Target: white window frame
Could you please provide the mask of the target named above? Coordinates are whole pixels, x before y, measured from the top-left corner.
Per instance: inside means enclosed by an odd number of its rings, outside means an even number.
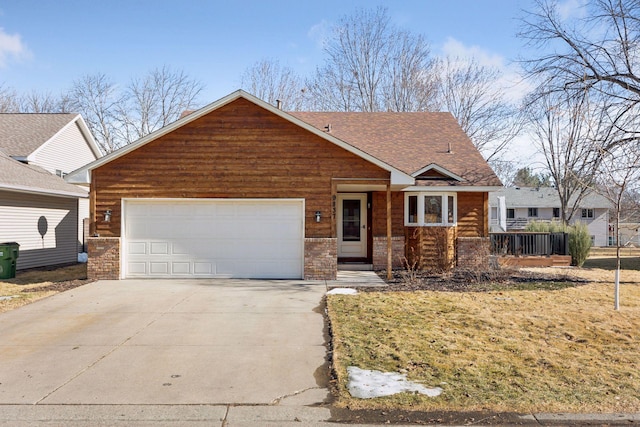
[[[404,211],[404,220],[405,226],[457,226],[457,193],[453,192],[405,192]],[[424,207],[425,197],[435,197],[441,197],[442,213],[441,211],[442,223],[424,223]],[[417,222],[409,222],[409,196],[417,196]],[[453,197],[453,222],[448,222],[449,213],[448,210],[448,197]]]

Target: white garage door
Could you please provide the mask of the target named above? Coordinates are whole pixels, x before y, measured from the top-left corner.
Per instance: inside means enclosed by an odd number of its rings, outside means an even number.
[[[302,279],[303,263],[304,206],[302,200],[243,200],[197,199],[147,200],[127,200],[124,204],[124,241],[125,251],[123,261],[126,278],[145,277],[171,277],[188,278],[193,277]]]

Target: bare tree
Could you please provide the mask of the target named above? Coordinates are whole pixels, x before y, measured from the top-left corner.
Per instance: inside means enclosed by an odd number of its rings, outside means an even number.
[[[61,105],[81,113],[103,152],[109,153],[146,135],[178,119],[183,111],[193,107],[197,97],[203,88],[202,84],[190,78],[181,71],[174,71],[166,66],[152,71],[142,79],[133,79],[124,92],[104,74],[87,75],[75,81],[67,97],[61,97]]]
[[[318,102],[313,108],[324,110],[373,112],[378,111],[418,111],[428,109],[432,92],[432,61],[428,44],[422,36],[417,36],[405,31],[401,31],[391,24],[387,10],[380,7],[374,10],[360,10],[352,15],[345,16],[334,29],[332,37],[327,41],[324,49],[326,56],[325,64],[317,69],[315,74],[307,84],[311,99]]]
[[[619,144],[613,144],[611,148],[605,149],[597,145],[594,150],[599,151],[601,158],[597,191],[609,201],[613,206],[616,249],[616,264],[614,298],[614,309],[619,311],[620,303],[619,287],[620,281],[620,220],[625,201],[625,195],[631,192],[636,192],[640,190],[640,149],[637,145],[625,147]]]
[[[603,97],[619,105],[616,115],[610,115],[611,126],[620,129],[630,116],[637,116],[640,99],[640,63],[638,59],[638,46],[640,42],[640,3],[635,0],[589,0],[577,18],[570,18],[560,13],[558,2],[551,0],[536,0],[534,9],[526,14],[523,20],[523,29],[519,35],[532,46],[541,50],[540,54],[522,61],[529,75],[537,81],[544,90],[537,91],[542,95],[551,92],[569,93],[571,97],[582,97],[585,92],[594,97]],[[619,144],[637,140],[639,131],[637,127],[624,129],[630,136],[620,139],[611,139],[612,143]]]
[[[282,66],[277,59],[262,59],[245,70],[241,78],[241,86],[250,93],[267,102],[276,105],[278,100],[282,102],[284,109],[293,111],[302,109],[304,105],[304,97],[305,89],[301,78],[290,67]]]
[[[180,70],[173,70],[167,66],[150,71],[147,75],[140,79],[133,79],[129,85],[123,97],[115,106],[125,134],[125,138],[128,142],[143,137],[156,130],[178,119],[183,112],[194,107],[198,96],[204,87],[202,83],[190,77]]]
[[[32,91],[20,97],[20,109],[22,112],[35,113],[66,113],[70,112],[69,105],[65,96],[56,97],[49,92],[42,92]]]
[[[465,60],[447,57],[438,65],[439,85],[439,94],[438,98],[441,108],[452,113],[462,128],[471,139],[476,147],[490,163],[503,152],[522,129],[523,125],[522,117],[518,108],[507,101],[505,91],[498,83],[501,75],[498,69],[481,65],[473,59]]]
[[[109,153],[126,144],[120,136],[122,123],[117,114],[123,99],[115,83],[104,74],[100,73],[93,75],[86,75],[74,81],[69,96],[73,109],[81,113],[100,148],[105,153]]]
[[[544,156],[551,179],[558,193],[562,221],[566,223],[571,220],[585,195],[589,193],[599,165],[600,155],[593,147],[602,125],[602,118],[597,109],[590,108],[586,97],[576,98],[557,96],[551,93],[547,93],[541,96],[531,95],[537,100],[530,104],[528,110],[533,140]]]
[[[20,105],[19,98],[15,90],[0,83],[0,113],[15,113],[20,111]]]

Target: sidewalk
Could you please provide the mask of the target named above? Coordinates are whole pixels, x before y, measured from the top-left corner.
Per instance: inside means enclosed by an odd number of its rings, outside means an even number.
[[[110,426],[114,425],[141,426],[209,426],[232,427],[257,426],[334,426],[342,424],[352,424],[360,426],[392,425],[401,426],[430,425],[585,425],[626,425],[640,423],[640,414],[533,414],[529,415],[474,413],[416,413],[401,411],[390,413],[379,411],[352,411],[328,407],[252,405],[243,406],[227,405],[2,405],[0,409],[0,426]]]

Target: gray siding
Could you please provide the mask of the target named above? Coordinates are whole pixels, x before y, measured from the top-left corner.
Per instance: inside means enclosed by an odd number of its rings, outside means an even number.
[[[0,242],[7,242],[14,241],[20,243],[20,252],[16,268],[20,269],[76,262],[78,245],[78,203],[77,199],[28,194],[14,192],[0,191]]]
[[[32,163],[45,169],[54,174],[59,170],[68,173],[85,165],[97,159],[85,139],[76,122],[73,122],[49,142],[44,145],[36,152]]]

